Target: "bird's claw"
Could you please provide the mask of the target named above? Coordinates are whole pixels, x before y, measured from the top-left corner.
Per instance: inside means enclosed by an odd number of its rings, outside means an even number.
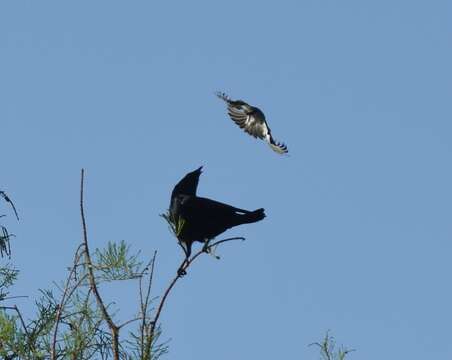
[[[210,243],[206,242],[203,247],[202,250],[204,252],[208,254],[212,253],[211,252],[211,248],[210,250],[209,244]]]

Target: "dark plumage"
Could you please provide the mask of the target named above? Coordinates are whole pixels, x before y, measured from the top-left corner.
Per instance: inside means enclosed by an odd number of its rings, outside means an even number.
[[[196,192],[202,167],[196,170],[187,174],[175,187],[172,193],[169,212],[171,221],[176,225],[176,229],[180,223],[178,237],[179,241],[184,245],[187,258],[190,256],[192,244],[196,241],[204,243],[214,238],[228,229],[243,224],[256,222],[262,220],[265,216],[264,209],[260,209],[253,211],[244,210],[210,199],[196,196]]]
[[[267,123],[263,112],[259,108],[252,106],[241,100],[231,100],[226,94],[221,92],[217,92],[216,95],[227,103],[228,114],[235,123],[246,132],[256,138],[265,140],[274,151],[280,154],[288,153],[287,145],[277,142],[272,136],[270,128]]]

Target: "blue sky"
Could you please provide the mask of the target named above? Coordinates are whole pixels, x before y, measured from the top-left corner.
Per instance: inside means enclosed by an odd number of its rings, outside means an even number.
[[[0,7],[0,117],[2,152],[1,187],[14,199],[22,220],[16,225],[11,215],[6,223],[17,236],[13,244],[13,262],[22,271],[14,293],[31,295],[17,303],[30,315],[35,297],[54,280],[61,280],[81,237],[78,201],[80,168],[86,168],[86,209],[92,247],[102,247],[109,241],[125,240],[147,257],[158,250],[156,295],[173,274],[183,255],[159,215],[167,208],[172,187],[187,172],[204,165],[198,194],[250,209],[265,207],[268,217],[262,222],[229,230],[228,235],[247,236],[244,243],[228,244],[220,250],[221,261],[205,256],[177,286],[162,317],[165,338],[171,338],[169,358],[316,359],[317,353],[306,345],[321,339],[330,328],[339,342],[359,350],[349,358],[443,359],[452,357],[450,335],[452,292],[450,285],[452,242],[451,98],[452,94],[451,2],[445,1],[222,1],[159,2],[79,1],[1,2]],[[279,157],[266,146],[241,132],[227,117],[223,103],[212,94],[219,90],[263,108],[275,137],[289,146],[290,157]],[[136,283],[107,290],[126,316],[135,310]]]

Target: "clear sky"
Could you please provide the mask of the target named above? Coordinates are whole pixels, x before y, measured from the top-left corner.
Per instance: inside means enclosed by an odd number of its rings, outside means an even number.
[[[6,223],[17,236],[13,243],[13,262],[22,272],[13,294],[31,296],[17,302],[30,315],[39,288],[50,288],[52,280],[62,280],[81,236],[78,203],[80,168],[86,168],[86,209],[92,247],[102,247],[109,241],[126,240],[147,259],[158,249],[157,292],[173,275],[183,255],[159,214],[167,209],[172,186],[187,172],[204,165],[198,194],[250,209],[264,207],[268,217],[262,222],[230,230],[226,235],[246,236],[246,242],[226,244],[220,251],[221,261],[205,256],[177,286],[161,319],[172,359],[316,359],[317,352],[307,344],[321,339],[329,328],[340,342],[358,350],[350,359],[451,359],[452,249],[452,66],[452,3],[448,1],[385,0],[377,1],[222,1],[76,1],[7,1],[0,3],[0,77],[1,187],[14,199],[22,220],[17,225],[11,215]],[[218,89],[262,108],[277,139],[287,143],[291,157],[281,157],[237,128],[227,116],[224,104],[213,95]],[[111,299],[123,310],[119,317],[135,312],[136,284],[120,284]]]

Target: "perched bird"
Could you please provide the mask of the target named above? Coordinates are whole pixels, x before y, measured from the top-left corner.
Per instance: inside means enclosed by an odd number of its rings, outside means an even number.
[[[187,259],[190,257],[192,245],[195,241],[206,243],[228,229],[240,225],[248,223],[253,223],[264,219],[265,215],[263,207],[254,211],[250,211],[234,207],[230,205],[206,198],[196,196],[197,188],[202,167],[196,170],[187,174],[174,188],[172,193],[169,212],[170,216],[170,221],[175,225],[177,238],[183,246]]]
[[[216,95],[227,103],[228,114],[235,123],[246,132],[256,138],[265,140],[274,151],[280,154],[284,154],[288,153],[287,145],[277,142],[272,136],[270,128],[268,125],[263,112],[259,108],[252,106],[241,100],[231,100],[226,94],[221,92],[217,92]]]

